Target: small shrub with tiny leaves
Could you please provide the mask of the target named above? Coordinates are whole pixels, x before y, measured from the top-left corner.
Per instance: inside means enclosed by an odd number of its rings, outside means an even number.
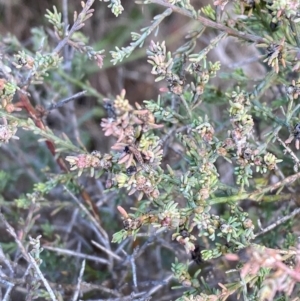
[[[0,44],[0,206],[0,300],[11,300],[91,300],[231,301],[238,300],[269,301],[300,300],[300,170],[300,0],[220,0],[203,2],[194,0],[97,0],[73,1],[63,0],[45,11],[40,20],[44,25],[30,28],[30,38],[25,40],[8,32],[1,35]],[[93,43],[89,37],[98,29],[102,36]],[[95,25],[102,17],[104,29]]]

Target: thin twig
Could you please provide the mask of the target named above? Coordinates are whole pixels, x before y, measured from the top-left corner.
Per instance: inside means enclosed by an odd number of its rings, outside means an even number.
[[[163,145],[164,145],[169,138],[175,133],[178,133],[183,131],[189,128],[190,126],[191,125],[186,125],[176,129],[176,127],[171,128],[168,132],[168,133],[163,136],[160,140],[160,144]]]
[[[79,200],[65,185],[64,188],[78,205],[83,212],[89,217],[93,224],[92,225],[95,230],[95,233],[98,235],[99,239],[107,249],[107,250],[111,250],[110,241],[107,233],[102,227],[100,224],[100,220],[99,223],[96,219]],[[109,270],[111,271],[113,267],[113,260],[112,256],[108,253],[109,257],[108,264]],[[93,205],[92,203],[91,206]]]
[[[149,297],[155,293],[161,288],[165,285],[168,284],[169,281],[173,278],[173,274],[171,274],[165,278],[162,282],[154,287],[146,294],[145,298]]]
[[[67,103],[80,97],[86,93],[88,91],[83,91],[79,92],[71,96],[60,101],[55,104],[50,105],[46,110],[46,111],[50,111],[54,109],[56,109],[63,106]]]
[[[277,138],[276,138],[285,149],[286,152],[290,154],[290,155],[296,163],[299,167],[300,166],[300,162],[296,155],[295,154],[285,143],[286,142],[283,142],[277,135]]]
[[[101,237],[101,233],[97,230],[95,225],[93,223],[91,226],[92,230],[93,229],[100,241],[102,241],[103,244],[107,250],[111,250],[111,248],[110,241],[108,239],[106,240]],[[108,266],[108,270],[109,270],[111,274],[113,270],[113,265],[114,263],[113,258],[109,252],[107,252],[108,256],[108,262],[109,262]]]
[[[85,25],[79,16],[81,15],[84,16],[88,13],[89,13],[90,8],[94,2],[96,0],[88,0],[83,8],[81,13],[79,14],[77,19],[63,40],[62,39],[53,51],[53,53],[59,53],[63,48],[69,41],[73,34],[83,26]]]
[[[50,296],[52,300],[53,301],[57,301],[57,299],[53,291],[48,282],[43,275],[38,265],[35,260],[31,255],[32,254],[28,254],[30,261],[30,262],[33,266],[39,277],[43,283]]]
[[[72,216],[72,217],[70,221],[67,226],[67,229],[65,231],[64,241],[68,241],[69,236],[72,231],[73,228],[77,220],[78,215],[79,211],[79,209],[77,208],[73,211]]]
[[[130,261],[129,259],[132,269],[133,284],[136,289],[137,287],[137,277],[136,270],[135,257],[138,251],[138,248],[136,248],[133,252],[133,253],[130,257]]]
[[[26,282],[25,277],[21,278],[11,277],[9,277],[2,275],[0,277],[0,282],[7,286],[12,285],[17,286],[25,283]]]
[[[101,250],[105,252],[115,258],[115,259],[119,261],[123,261],[123,259],[119,256],[114,253],[110,250],[108,250],[93,240],[92,239],[91,243]]]
[[[43,248],[48,250],[53,251],[58,253],[72,256],[85,259],[86,260],[90,260],[101,263],[106,264],[108,264],[108,261],[105,259],[90,255],[78,252],[65,249],[58,248],[54,247],[47,246],[43,246]]]
[[[261,189],[258,189],[252,192],[242,193],[240,194],[223,197],[217,197],[212,199],[208,201],[210,205],[213,205],[222,203],[235,202],[247,199],[254,201],[259,201],[261,196],[269,192],[275,191],[276,190],[281,187],[286,185],[290,185],[298,179],[300,178],[300,172],[297,173],[292,175],[276,183],[265,187]],[[283,199],[290,199],[283,196],[285,195],[280,196],[272,195],[272,197],[275,201],[276,197]]]
[[[68,0],[63,0],[62,3],[63,20],[64,24],[64,29],[66,35],[66,31],[69,25],[68,16]]]
[[[143,298],[143,297],[139,299],[134,299],[144,295],[145,295],[145,292],[142,292],[138,293],[132,293],[128,296],[126,296],[118,298],[100,299],[89,299],[85,301],[150,301],[150,298]]]
[[[14,229],[7,221],[3,214],[0,211],[0,219],[4,224],[7,229],[8,233],[13,237],[15,241],[23,255],[25,259],[29,262],[30,262],[30,259],[28,254],[25,248],[22,243],[19,239]]]
[[[116,297],[121,297],[122,294],[115,290],[107,288],[106,286],[97,284],[93,284],[85,282],[81,282],[80,289],[81,293],[87,293],[93,291],[101,291],[112,295]],[[0,282],[8,286],[8,285],[13,284],[15,285],[16,290],[21,289],[19,285],[24,285],[26,282],[26,275],[25,275],[21,277],[23,278],[15,278],[17,277],[12,278],[4,276],[0,276]],[[51,286],[52,287],[60,290],[62,289],[66,292],[70,292],[70,293],[76,290],[77,289],[77,285],[59,283],[55,283],[48,281]],[[24,290],[22,290],[23,293],[28,293]]]
[[[81,290],[83,293],[92,291],[93,290],[98,290],[117,297],[120,297],[122,294],[115,290],[109,288],[104,285],[90,284],[91,283],[82,282],[81,285]]]
[[[3,298],[2,301],[9,301],[10,299],[10,295],[12,290],[14,286],[15,285],[9,285],[7,288],[7,289]]]
[[[0,276],[0,283],[1,283],[7,286],[13,286],[14,284],[14,282],[10,281],[6,279],[2,276]]]
[[[95,218],[79,200],[65,185],[64,188],[72,198],[77,204],[80,208],[90,219],[99,231],[100,231],[102,239],[103,239],[103,236],[107,242],[108,238],[108,235],[104,229],[103,229]]]
[[[265,228],[260,232],[255,235],[255,238],[264,234],[272,230],[276,227],[284,223],[293,217],[299,214],[300,212],[300,208],[297,208],[288,215],[278,220],[272,224]]]
[[[241,32],[232,28],[230,28],[220,23],[215,22],[200,15],[199,14],[196,18],[200,23],[207,27],[209,27],[217,29],[227,33],[229,35],[237,37],[246,40],[258,43],[264,42],[262,37],[251,34],[245,33],[246,32]],[[192,19],[196,19],[195,18],[191,12],[185,9],[178,6],[176,6],[172,4],[167,1],[161,0],[150,0],[151,3],[155,3],[165,7],[171,8],[174,12],[184,15]]]
[[[127,244],[129,244],[129,243],[131,240],[131,238],[127,237],[129,238],[127,238],[120,243],[118,247],[115,251],[116,255],[117,254],[123,251]]]
[[[180,97],[180,98],[188,114],[190,119],[192,119],[192,114],[190,108],[191,107],[187,104],[186,100],[182,94]]]
[[[82,262],[82,263],[78,279],[76,289],[74,293],[73,300],[74,301],[76,301],[78,298],[80,291],[80,290],[82,279],[84,273],[86,261],[85,258]]]
[[[14,272],[14,271],[10,262],[6,257],[0,244],[0,261],[3,261],[6,265],[8,268],[10,272],[10,276],[13,276]]]
[[[57,300],[54,293],[46,279],[44,277],[40,269],[35,260],[26,250],[22,243],[19,239],[14,229],[7,221],[3,214],[0,211],[0,219],[4,224],[6,226],[7,230],[14,239],[18,246],[24,257],[34,268],[36,272],[40,278],[49,294],[52,300],[53,301],[57,301]]]
[[[154,234],[148,238],[143,244],[143,245],[136,250],[139,252],[135,252],[135,259],[136,259],[142,255],[146,250],[148,246],[154,242],[157,238],[155,234]]]

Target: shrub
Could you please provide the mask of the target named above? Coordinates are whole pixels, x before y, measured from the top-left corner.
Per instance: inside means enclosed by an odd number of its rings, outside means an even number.
[[[51,25],[46,28],[33,28],[29,46],[8,34],[1,39],[0,115],[3,121],[0,127],[1,154],[1,204],[2,240],[0,257],[2,268],[0,282],[3,288],[3,300],[68,300],[191,300],[298,300],[300,275],[299,249],[297,216],[300,212],[297,186],[300,176],[298,155],[300,136],[299,110],[300,80],[300,0],[238,0],[234,1],[218,0],[205,6],[188,0],[137,0],[131,11],[142,5],[141,13],[153,16],[152,22],[138,32],[132,32],[130,46],[110,48],[110,55],[89,45],[87,37],[82,31],[94,13],[94,0],[87,0],[74,15],[72,25],[68,25],[68,1],[63,1],[63,14],[55,6],[44,15]],[[87,58],[100,69],[110,62],[118,67],[137,52],[141,47],[147,58],[152,90],[160,89],[155,98],[137,102],[127,98],[135,93],[123,85],[116,94],[103,96],[86,81],[90,66]],[[96,108],[81,116],[75,103],[79,98],[86,108],[85,99],[90,96],[98,98]],[[126,13],[120,1],[104,0],[118,21]],[[171,21],[182,24],[174,44],[166,35],[164,40],[160,31],[172,34]],[[96,121],[102,119],[92,140],[92,127],[85,127],[84,121]],[[139,62],[136,57],[134,66],[140,73]],[[143,100],[145,95],[137,95],[137,99]],[[134,13],[128,17],[136,20]]]

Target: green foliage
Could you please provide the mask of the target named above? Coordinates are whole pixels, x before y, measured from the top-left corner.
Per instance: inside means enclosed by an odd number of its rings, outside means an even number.
[[[110,51],[112,58],[111,62],[115,65],[116,63],[121,62],[124,58],[129,57],[132,52],[138,47],[142,47],[145,40],[150,34],[153,30],[155,30],[164,19],[172,13],[173,12],[169,9],[168,8],[165,12],[160,15],[157,15],[154,19],[151,26],[140,29],[143,34],[140,34],[132,32],[131,34],[133,42],[130,43],[130,46],[120,48],[116,46],[116,51]]]
[[[56,7],[54,5],[53,8],[53,13],[49,10],[47,10],[47,14],[45,14],[45,16],[54,27],[59,36],[62,37],[64,33],[64,28],[65,24],[62,21],[62,14],[59,12],[58,12]]]
[[[117,18],[119,14],[121,14],[124,9],[122,5],[121,6],[121,1],[119,0],[101,0],[99,1],[110,2],[110,4],[108,5],[109,9],[110,7],[112,12]]]
[[[0,173],[0,192],[3,192],[10,180],[11,179],[8,173],[3,170],[1,170]]]
[[[137,32],[131,32],[131,41],[128,47],[108,45],[112,64],[120,66],[124,59],[134,55],[137,49],[147,45],[146,52],[150,79],[160,87],[158,97],[138,103],[128,99],[131,91],[121,90],[105,98],[87,82],[86,58],[101,68],[104,62],[103,51],[88,45],[89,39],[81,30],[93,15],[92,0],[81,2],[81,11],[73,14],[73,25],[65,24],[68,18],[55,7],[45,15],[52,29],[32,28],[32,46],[27,48],[11,35],[1,41],[0,116],[0,142],[11,162],[4,162],[0,175],[1,204],[5,205],[0,219],[8,231],[0,249],[5,268],[1,282],[7,285],[7,301],[13,286],[24,285],[27,300],[38,298],[54,301],[68,299],[68,289],[74,292],[73,300],[77,300],[80,293],[100,290],[106,298],[148,298],[174,278],[182,290],[171,295],[181,301],[228,300],[294,300],[299,294],[299,223],[296,217],[299,213],[299,191],[300,106],[298,102],[300,94],[300,21],[300,4],[298,0],[249,1],[235,0],[232,10],[227,7],[228,0],[218,0],[197,10],[189,0],[139,0],[145,9],[152,3],[165,8],[164,12],[152,16],[152,23]],[[161,27],[177,14],[183,15],[192,20],[183,29],[185,37],[175,47],[160,36]],[[248,62],[246,56],[234,57],[233,64],[226,63],[226,50],[233,38],[239,38],[238,43],[231,47],[252,49],[255,62],[260,66],[264,76],[247,74],[243,61]],[[104,136],[94,135],[111,148],[107,153],[103,149],[87,150],[84,143],[93,139],[79,137],[88,132],[82,125],[95,117],[101,117],[101,126]],[[72,100],[87,96],[96,97],[103,107],[89,110],[78,122]],[[152,281],[155,268],[165,267],[164,256],[176,259],[168,268],[173,272],[166,281],[146,290],[144,281]],[[11,191],[13,177],[8,170],[11,163],[19,165],[27,178],[18,181],[22,188]],[[119,1],[104,0],[117,18],[125,10]],[[24,268],[25,263],[28,280],[10,281],[17,267]],[[49,117],[55,111],[62,126],[47,126],[45,116]],[[60,284],[61,274],[71,275],[68,282],[76,281],[77,285],[67,289]],[[67,265],[68,257],[57,257],[52,251],[84,260]],[[28,141],[20,129],[28,131],[36,139]],[[209,280],[209,274],[222,274],[217,282]],[[53,47],[49,32],[53,33],[59,43]],[[151,262],[138,262],[143,257],[151,256]],[[208,27],[220,31],[205,35]],[[86,90],[75,94],[75,86]],[[82,283],[83,274],[91,283]],[[92,284],[107,279],[105,285]],[[60,213],[63,223],[55,222]],[[47,277],[58,284],[49,285]],[[118,34],[107,33],[113,40]],[[33,168],[28,162],[39,161]],[[14,264],[9,263],[12,254],[15,258]],[[41,163],[46,150],[46,163]],[[205,46],[199,46],[199,41],[205,41]]]

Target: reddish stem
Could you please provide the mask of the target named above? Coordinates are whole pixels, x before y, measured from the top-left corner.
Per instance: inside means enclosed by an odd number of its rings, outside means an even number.
[[[36,109],[33,107],[28,98],[25,94],[20,94],[20,105],[18,103],[18,106],[21,106],[27,111],[30,116],[34,121],[37,127],[43,130],[47,129],[46,128],[42,120],[38,117],[38,113]],[[48,140],[46,140],[46,144],[48,148],[53,156],[55,155],[55,146],[53,142]],[[58,157],[57,162],[64,171],[67,171],[65,164],[62,166],[60,161]]]
[[[34,121],[37,127],[43,130],[46,130],[46,127],[43,122],[39,116],[39,112],[33,107],[28,98],[25,94],[20,94],[20,101],[15,105],[18,107],[23,108],[27,111],[29,115]],[[81,189],[81,195],[85,202],[88,204],[92,211],[94,216],[99,223],[100,225],[100,220],[98,215],[97,212],[97,208],[90,197],[90,195],[83,189]],[[58,157],[56,160],[62,171],[67,172],[69,171],[65,163],[61,157]],[[48,140],[46,140],[46,144],[52,155],[55,156],[56,151],[55,149],[55,145],[52,141]]]

